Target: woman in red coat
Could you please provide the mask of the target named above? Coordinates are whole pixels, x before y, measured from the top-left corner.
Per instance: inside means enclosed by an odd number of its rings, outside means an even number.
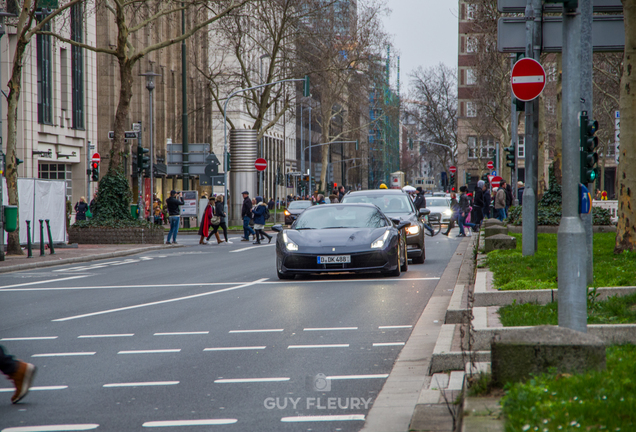
[[[209,229],[211,225],[211,219],[214,214],[214,198],[211,194],[208,203],[205,209],[204,214],[200,226],[198,234],[200,235],[200,240],[199,244],[207,244],[208,242],[206,239],[209,233]]]

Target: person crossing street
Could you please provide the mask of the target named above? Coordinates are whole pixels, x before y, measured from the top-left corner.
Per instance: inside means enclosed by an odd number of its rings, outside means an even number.
[[[252,216],[252,201],[249,197],[249,191],[243,191],[242,194],[244,200],[242,205],[241,216],[243,220],[244,237],[240,241],[249,241],[249,236],[251,235],[255,236],[256,234],[254,230],[250,227],[250,223]]]

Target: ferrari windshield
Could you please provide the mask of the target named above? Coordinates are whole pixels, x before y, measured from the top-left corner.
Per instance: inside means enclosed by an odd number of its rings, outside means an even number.
[[[388,221],[377,209],[366,206],[345,206],[344,205],[324,205],[312,207],[301,214],[293,226],[294,229],[316,229],[339,228],[377,228],[389,225]]]
[[[343,197],[343,203],[368,203],[376,205],[380,210],[386,214],[393,213],[412,213],[414,210],[409,198],[406,194],[395,194],[397,193],[386,194],[372,193],[374,194],[365,195],[357,194]]]

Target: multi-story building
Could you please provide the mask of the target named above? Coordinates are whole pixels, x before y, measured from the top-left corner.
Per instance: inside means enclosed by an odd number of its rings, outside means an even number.
[[[82,195],[90,200],[87,188],[87,154],[92,153],[88,145],[97,143],[97,65],[94,53],[58,40],[50,35],[38,35],[33,37],[26,49],[23,63],[21,95],[18,106],[18,119],[16,143],[16,157],[24,162],[18,166],[18,177],[62,180],[66,180],[66,198],[75,204]],[[84,13],[84,4],[79,3],[50,22],[48,29],[69,39],[94,45],[96,38],[96,20],[94,15]],[[6,85],[11,73],[17,37],[14,18],[5,18],[6,35],[0,39],[0,51],[3,82],[2,91],[8,92]],[[2,97],[2,114],[6,117],[7,109],[6,98]],[[7,137],[7,125],[5,120],[2,124],[2,136]]]

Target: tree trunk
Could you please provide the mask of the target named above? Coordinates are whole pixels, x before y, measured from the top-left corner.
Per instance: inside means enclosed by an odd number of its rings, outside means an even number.
[[[128,118],[130,103],[132,96],[132,89],[133,79],[132,72],[134,64],[127,60],[119,59],[120,81],[120,86],[119,99],[116,113],[114,126],[113,130],[115,135],[112,141],[112,146],[110,152],[109,173],[123,170],[123,157],[126,153],[124,133],[127,127],[126,122]]]
[[[557,184],[562,185],[562,54],[557,52],[556,57],[557,77],[556,100],[556,135],[554,153],[554,162],[553,160],[554,173]]]
[[[636,172],[634,168],[636,164],[636,132],[635,128],[636,116],[636,81],[635,77],[636,71],[636,4],[631,1],[623,1],[623,10],[625,30],[625,40],[624,65],[620,88],[621,139],[619,164],[617,169],[618,185],[618,219],[616,240],[614,253],[620,253],[626,250],[636,251],[636,233],[634,229],[636,222]]]
[[[24,40],[20,37],[18,40],[14,56],[12,73],[8,86],[9,93],[7,99],[8,106],[7,119],[7,126],[8,132],[7,141],[6,172],[8,199],[9,205],[19,206],[19,199],[17,183],[18,177],[18,168],[16,162],[16,153],[18,110],[18,106],[21,90],[21,85],[23,58],[26,47]],[[20,245],[20,226],[19,213],[18,211],[17,230],[8,234],[7,253],[11,254],[24,255]]]

